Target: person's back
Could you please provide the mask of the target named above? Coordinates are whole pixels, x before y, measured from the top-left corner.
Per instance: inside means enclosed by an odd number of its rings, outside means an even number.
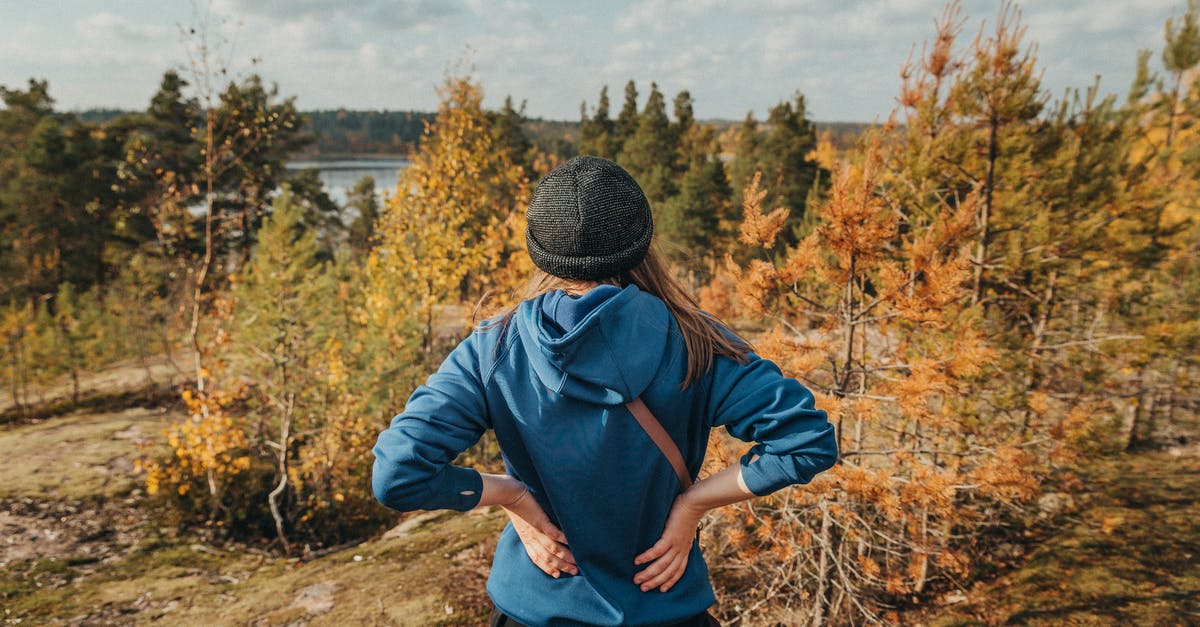
[[[711,428],[722,425],[739,438],[760,443],[734,468],[741,490],[731,496],[717,496],[706,508],[809,480],[837,460],[832,428],[805,388],[750,352],[711,355],[708,367],[698,374],[686,338],[700,319],[722,338],[735,338],[717,323],[692,316],[690,331],[678,323],[680,306],[639,288],[636,280],[617,281],[621,286],[593,282],[575,296],[560,289],[547,290],[473,332],[415,394],[376,447],[375,488],[381,502],[396,509],[469,508],[485,502],[506,504],[487,494],[491,478],[448,463],[488,428],[495,429],[508,473],[545,514],[569,561],[538,554],[542,545],[559,546],[525,527],[507,526],[501,535],[487,589],[500,612],[526,625],[671,625],[701,615],[715,601],[698,543],[691,537],[676,542],[683,554],[669,554],[664,531],[682,486],[665,455],[624,405],[640,397],[680,450],[692,478],[699,472]],[[663,272],[650,252],[653,272]]]

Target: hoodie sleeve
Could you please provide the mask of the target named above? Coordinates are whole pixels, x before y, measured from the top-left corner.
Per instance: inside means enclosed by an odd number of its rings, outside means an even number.
[[[478,334],[474,333],[457,346],[426,383],[415,390],[401,413],[394,417],[389,428],[381,433],[373,450],[375,457],[372,481],[375,496],[384,506],[401,511],[447,509],[463,511],[473,508],[481,497],[482,479],[478,471],[450,464],[460,453],[475,443],[489,426],[478,355]]]
[[[710,401],[713,426],[724,426],[733,437],[755,444],[741,460],[742,472],[747,487],[756,495],[763,496],[790,485],[809,482],[817,474],[833,466],[838,458],[835,429],[828,421],[824,410],[815,409],[812,393],[796,380],[784,377],[776,364],[751,353],[749,364],[740,364],[724,356],[715,359]]]

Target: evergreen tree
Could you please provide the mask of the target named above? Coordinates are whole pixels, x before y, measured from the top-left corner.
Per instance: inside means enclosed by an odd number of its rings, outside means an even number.
[[[379,217],[380,208],[375,188],[375,182],[372,176],[364,176],[348,190],[346,208],[356,214],[349,227],[349,244],[353,255],[358,256],[366,255],[374,244],[376,224]]]
[[[624,100],[622,108],[615,122],[615,142],[617,154],[623,149],[624,145],[634,134],[639,126],[638,103],[638,94],[635,82],[631,79],[627,82],[624,92]]]
[[[690,147],[684,145],[688,139],[688,135],[696,124],[693,107],[694,102],[689,92],[685,90],[678,93],[673,102],[673,112],[674,120],[670,124],[670,131],[671,143],[680,147],[681,154],[677,162],[681,168],[686,168],[689,163],[689,156],[692,151]]]
[[[241,278],[236,282],[233,349],[238,355],[239,374],[255,383],[254,410],[272,445],[262,452],[271,459],[275,468],[274,486],[267,497],[276,532],[286,552],[289,546],[288,535],[295,511],[303,500],[303,483],[294,465],[301,458],[297,450],[303,440],[322,428],[325,392],[322,358],[330,332],[335,330],[328,304],[336,300],[336,284],[322,262],[323,252],[315,231],[306,224],[306,211],[286,189],[274,199],[271,216],[263,222],[258,245]]]
[[[753,112],[748,112],[738,130],[736,152],[731,163],[730,176],[734,204],[740,204],[743,191],[760,169],[759,162],[759,152],[762,141],[762,135],[759,130],[758,123],[754,117]]]
[[[199,240],[196,220],[188,209],[202,202],[199,181],[203,160],[201,143],[197,141],[196,132],[204,123],[197,99],[185,96],[188,83],[172,70],[163,75],[158,91],[152,97],[147,110],[130,121],[128,130],[124,133],[125,155],[120,164],[119,175],[124,194],[132,211],[144,215],[150,221],[163,254],[172,257],[195,255],[202,244]]]
[[[1200,326],[1194,314],[1200,282],[1200,204],[1200,81],[1196,80],[1200,59],[1200,1],[1190,0],[1183,16],[1167,20],[1162,63],[1170,81],[1161,81],[1149,69],[1149,52],[1138,54],[1138,74],[1128,100],[1126,114],[1129,149],[1129,202],[1114,212],[1107,228],[1106,272],[1096,277],[1109,299],[1099,309],[1112,333],[1124,341],[1113,369],[1137,374],[1113,378],[1123,385],[1114,386],[1113,395],[1134,400],[1121,407],[1127,417],[1121,426],[1126,446],[1130,448],[1153,442],[1162,426],[1173,426],[1179,409],[1196,399],[1200,348]],[[1128,265],[1114,264],[1114,255]]]
[[[515,164],[521,166],[527,177],[534,173],[534,161],[537,154],[533,144],[525,133],[523,126],[525,105],[523,101],[519,109],[513,108],[512,96],[506,96],[502,109],[498,112],[491,114],[493,137],[496,146],[510,154]]]
[[[676,167],[677,148],[672,139],[671,126],[667,116],[663,94],[658,90],[657,85],[652,83],[651,93],[639,118],[635,133],[626,142],[617,160],[641,185],[651,203],[662,202],[676,192],[676,184],[673,177]]]
[[[301,221],[304,227],[317,233],[323,261],[331,260],[338,245],[343,241],[346,229],[343,216],[343,208],[334,201],[327,193],[316,169],[308,168],[292,175],[281,186],[292,195],[291,201],[302,209]]]
[[[265,87],[258,75],[252,75],[239,83],[229,83],[219,97],[219,105],[209,113],[210,120],[200,128],[202,141],[214,151],[204,167],[205,178],[211,177],[215,194],[213,206],[234,264],[239,265],[247,260],[263,217],[268,213],[270,197],[286,177],[285,162],[288,156],[312,142],[314,137],[303,132],[303,121],[295,106],[293,97],[279,100],[278,86]]]
[[[119,147],[98,126],[80,123],[75,116],[56,114],[45,82],[30,81],[28,91],[0,89],[5,108],[0,110],[0,249],[1,300],[53,298],[62,282],[70,282],[83,291],[104,281],[112,269],[106,254],[119,218],[113,166],[117,159]]]
[[[992,268],[1004,273],[991,257],[996,237],[1020,238],[1024,230],[1012,228],[1027,218],[1034,205],[1025,197],[1032,179],[1027,175],[1029,153],[1032,149],[1028,126],[1042,111],[1044,104],[1039,92],[1040,84],[1032,52],[1021,48],[1024,29],[1020,27],[1018,13],[1007,3],[1002,9],[992,36],[975,40],[971,54],[972,62],[951,88],[952,112],[962,117],[970,129],[970,149],[964,157],[971,160],[963,164],[982,187],[982,203],[977,217],[978,235],[976,246],[973,302],[992,300],[985,291],[1002,289],[1003,277],[987,275]]]
[[[1178,21],[1173,18],[1167,20],[1165,28],[1165,44],[1162,55],[1163,66],[1172,78],[1172,86],[1168,100],[1169,116],[1165,141],[1169,147],[1179,129],[1178,123],[1180,116],[1178,110],[1181,99],[1187,93],[1181,92],[1184,76],[1200,63],[1200,0],[1188,0],[1187,9],[1184,14]]]
[[[679,180],[678,193],[662,203],[658,216],[662,241],[668,244],[668,254],[674,253],[677,246],[686,266],[693,271],[694,287],[706,281],[727,246],[722,228],[722,222],[728,211],[728,199],[731,193],[722,163],[716,154],[717,146],[712,127],[691,124],[682,142],[686,155],[686,168]]]
[[[595,114],[588,118],[586,101],[581,106],[580,138],[578,149],[579,154],[588,154],[614,160],[619,149],[616,124],[609,117],[609,110],[610,104],[607,92],[607,85],[601,88]]]
[[[1001,429],[978,435],[968,386],[990,355],[976,317],[956,307],[968,295],[969,267],[964,253],[972,214],[948,203],[938,204],[934,228],[920,233],[902,231],[887,199],[881,196],[885,157],[878,135],[866,141],[865,149],[839,165],[829,196],[812,208],[821,215],[821,226],[779,255],[770,255],[785,227],[787,209],[768,209],[758,175],[747,185],[740,241],[758,252],[748,264],[730,264],[736,299],[734,313],[768,328],[756,339],[756,350],[810,387],[837,430],[840,460],[822,489],[769,497],[754,506],[753,529],[745,527],[744,511],[724,510],[709,533],[743,547],[730,561],[754,574],[754,582],[779,573],[807,573],[814,586],[797,586],[791,576],[767,594],[755,588],[741,591],[748,596],[785,595],[789,622],[781,611],[766,618],[773,621],[824,625],[879,621],[891,595],[919,593],[938,573],[957,574],[968,571],[967,551],[974,547],[958,531],[989,517],[999,501],[1027,502],[1036,494],[1028,463],[1031,457],[1017,448],[994,449],[1011,434]],[[708,452],[722,465],[738,458],[733,446],[714,439]],[[767,567],[753,557],[761,551],[777,557],[781,564]]]
[[[214,52],[201,42],[193,68],[196,72],[190,85],[168,72],[151,104],[149,118],[181,124],[198,111],[195,123],[187,126],[199,159],[190,170],[176,170],[189,164],[193,153],[179,145],[180,136],[166,133],[155,124],[146,140],[127,152],[126,173],[141,181],[139,189],[150,190],[139,203],[155,207],[157,237],[178,260],[190,290],[188,341],[193,350],[199,408],[209,402],[204,389],[203,343],[198,339],[214,274],[239,267],[248,259],[262,218],[269,212],[268,199],[286,178],[285,158],[313,140],[302,131],[303,123],[292,98],[280,101],[277,87],[266,88],[256,74],[218,90],[225,74],[209,56]],[[194,97],[184,98],[184,87],[194,89]],[[203,206],[203,214],[193,219],[193,208]]]
[[[791,211],[788,224],[789,242],[796,241],[805,234],[796,232],[804,217],[810,194],[820,175],[820,165],[808,158],[817,146],[816,128],[808,118],[804,96],[797,93],[793,102],[781,102],[771,108],[767,122],[769,128],[756,152],[758,169],[762,172],[764,186],[770,191],[765,202],[770,206],[785,206]]]

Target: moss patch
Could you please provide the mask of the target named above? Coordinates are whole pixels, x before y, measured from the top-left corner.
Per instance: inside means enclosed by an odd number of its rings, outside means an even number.
[[[114,497],[129,493],[136,483],[133,465],[139,440],[156,438],[173,416],[156,409],[134,408],[114,412],[96,413],[77,413],[13,427],[0,431],[0,452],[4,459],[4,481],[0,483],[0,498],[25,497],[41,499],[74,500]]]

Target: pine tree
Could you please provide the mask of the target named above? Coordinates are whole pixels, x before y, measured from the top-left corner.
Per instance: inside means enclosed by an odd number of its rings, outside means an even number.
[[[731,201],[740,205],[744,190],[760,169],[759,162],[759,152],[762,141],[762,136],[758,127],[758,123],[754,117],[753,112],[748,112],[738,130],[736,149],[730,168],[730,176],[733,197]]]
[[[611,159],[615,159],[619,148],[619,141],[616,124],[609,118],[609,109],[610,105],[606,85],[601,89],[594,116],[588,118],[586,102],[581,105],[581,114],[580,137],[578,148],[579,154],[586,154]]]
[[[44,82],[30,81],[28,91],[0,89],[6,107],[0,111],[0,221],[5,227],[0,233],[0,275],[4,280],[0,289],[0,301],[53,299],[61,283],[70,282],[82,291],[106,281],[118,261],[107,256],[121,249],[118,233],[122,220],[119,201],[114,190],[115,172],[112,165],[118,158],[119,145],[98,126],[80,122],[75,115],[53,113],[53,101]]]
[[[667,116],[663,94],[658,90],[657,85],[652,83],[651,91],[637,124],[636,131],[626,142],[617,160],[641,185],[651,203],[662,202],[677,192],[673,174],[676,169],[677,148],[672,139],[671,125]]]
[[[248,260],[258,229],[270,206],[269,198],[286,177],[284,162],[288,156],[314,141],[313,137],[303,131],[303,123],[293,97],[280,100],[277,86],[266,87],[259,76],[253,74],[239,83],[229,83],[219,96],[219,105],[208,113],[211,120],[201,128],[202,139],[213,153],[211,161],[206,162],[205,175],[213,178],[214,203],[221,225],[224,245],[236,266]]]
[[[1112,367],[1136,375],[1117,378],[1116,395],[1134,399],[1126,405],[1122,429],[1125,447],[1132,448],[1154,441],[1161,428],[1172,428],[1180,409],[1197,397],[1196,372],[1200,350],[1200,328],[1192,312],[1196,305],[1200,273],[1197,241],[1200,237],[1200,206],[1196,203],[1200,189],[1200,83],[1196,77],[1200,62],[1200,3],[1190,0],[1183,16],[1167,20],[1162,61],[1169,80],[1164,82],[1149,70],[1149,52],[1138,54],[1138,74],[1127,102],[1130,184],[1128,205],[1118,207],[1106,231],[1110,249],[1127,265],[1110,270],[1100,282],[1110,299],[1103,310],[1113,334],[1123,333],[1137,342],[1126,342]]]
[[[328,261],[332,259],[337,248],[345,238],[347,227],[344,222],[343,207],[333,200],[326,190],[317,169],[309,168],[291,175],[281,185],[281,189],[288,191],[292,197],[291,201],[302,208],[302,223],[306,229],[310,229],[317,234],[320,243],[322,260]]]
[[[627,83],[624,90],[624,99],[622,108],[615,122],[615,144],[619,153],[637,130],[639,124],[638,105],[638,94],[635,82],[631,79]]]
[[[680,145],[686,168],[679,180],[679,192],[660,205],[656,224],[661,234],[660,241],[672,256],[678,257],[692,273],[695,288],[707,281],[717,261],[729,245],[722,230],[722,221],[727,215],[730,189],[723,165],[717,155],[717,145],[712,127],[693,124],[689,128]]]
[[[232,348],[239,356],[237,372],[253,381],[259,422],[267,426],[268,447],[276,469],[274,486],[267,497],[278,539],[288,553],[289,510],[295,507],[296,497],[288,498],[289,487],[297,473],[290,465],[302,457],[297,450],[299,439],[321,428],[325,379],[322,361],[325,345],[334,329],[328,304],[336,298],[336,285],[322,260],[323,254],[316,231],[305,224],[305,210],[286,189],[274,199],[271,215],[264,222],[254,254],[234,286],[235,310]]]
[[[349,227],[349,243],[352,253],[356,256],[361,256],[366,254],[374,244],[376,224],[380,213],[379,203],[376,194],[374,177],[364,176],[348,190],[346,208],[356,214]]]
[[[684,144],[688,141],[688,135],[696,124],[694,113],[694,102],[689,92],[685,90],[678,93],[673,102],[673,113],[674,119],[670,124],[670,135],[672,144],[679,147],[681,153],[677,161],[681,168],[686,168],[689,161],[689,156],[692,150]]]
[[[1167,104],[1169,111],[1165,142],[1169,147],[1180,128],[1178,110],[1185,93],[1181,92],[1184,76],[1200,64],[1200,0],[1188,0],[1187,9],[1182,17],[1177,21],[1173,18],[1167,20],[1165,28],[1165,44],[1162,56],[1163,66],[1172,78],[1172,86]]]
[[[523,101],[519,109],[513,107],[512,96],[506,96],[503,106],[499,112],[491,113],[494,143],[498,148],[507,152],[515,164],[521,167],[526,176],[530,176],[534,171],[534,163],[537,151],[523,129],[525,104]]]
[[[809,196],[820,175],[820,165],[810,159],[810,154],[816,149],[817,139],[815,127],[808,118],[804,96],[797,93],[793,102],[783,101],[771,108],[766,122],[768,129],[756,151],[758,169],[762,172],[765,186],[771,191],[765,201],[769,206],[785,206],[791,210],[786,241],[795,241],[804,234],[796,231],[804,217]]]
[[[928,228],[920,232],[904,231],[883,192],[889,158],[881,140],[888,132],[876,131],[838,169],[828,196],[811,209],[820,215],[820,226],[781,255],[763,255],[775,249],[788,221],[787,209],[768,209],[758,175],[746,188],[740,241],[760,254],[748,263],[730,265],[738,301],[736,317],[767,326],[756,340],[757,350],[810,387],[837,430],[841,462],[826,478],[800,491],[776,494],[755,504],[752,518],[744,509],[728,511],[709,532],[741,549],[731,559],[754,574],[753,581],[780,581],[770,591],[744,590],[739,593],[784,598],[793,623],[836,624],[878,619],[891,597],[918,593],[939,573],[964,573],[967,558],[954,532],[973,519],[965,504],[992,496],[1024,500],[1033,494],[1029,475],[1022,471],[997,473],[1023,457],[1018,449],[990,448],[1006,441],[977,425],[968,388],[991,353],[974,312],[958,308],[969,292],[970,267],[965,253],[976,197],[930,207]],[[718,443],[710,450],[718,463],[734,458],[734,452]],[[755,557],[769,552],[774,568]],[[955,487],[969,482],[976,486],[967,492]]]
[[[187,208],[201,202],[198,178],[202,162],[201,145],[196,141],[195,132],[204,122],[196,99],[184,96],[189,84],[172,70],[163,75],[158,91],[152,97],[147,110],[133,119],[125,136],[125,155],[120,165],[120,180],[131,205],[151,221],[163,253],[170,257],[178,257],[199,248],[194,220]]]
[[[1005,290],[1000,285],[1008,278],[989,274],[1004,275],[1003,266],[994,262],[992,253],[997,233],[1019,236],[1021,232],[1011,227],[1025,218],[1022,208],[1032,206],[1023,196],[1029,191],[1029,178],[1020,166],[1031,167],[1028,161],[1032,148],[1028,127],[1044,107],[1033,51],[1022,48],[1025,29],[1021,26],[1019,12],[1009,3],[1002,6],[992,34],[986,37],[981,32],[972,44],[970,64],[951,88],[952,111],[974,127],[967,157],[971,159],[965,166],[972,175],[972,183],[980,185],[983,202],[977,217],[978,233],[975,256],[975,274],[972,302],[992,301],[984,290]],[[1002,223],[997,223],[997,216],[1005,216]]]

